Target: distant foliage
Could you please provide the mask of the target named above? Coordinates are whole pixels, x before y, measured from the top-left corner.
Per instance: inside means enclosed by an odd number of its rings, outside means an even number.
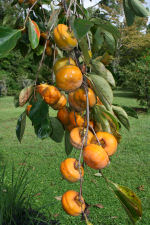
[[[131,62],[131,60],[128,64],[119,67],[118,83],[122,86],[129,88],[133,87],[132,88],[132,89],[136,94],[137,98],[140,102],[140,104],[150,108],[150,66],[150,59],[149,52],[148,52],[144,54],[144,55],[134,62]]]

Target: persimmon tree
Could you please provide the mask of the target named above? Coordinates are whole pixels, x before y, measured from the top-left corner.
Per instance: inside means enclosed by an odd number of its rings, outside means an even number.
[[[15,22],[9,26],[7,24],[8,19],[6,14],[4,26],[0,26],[0,58],[6,57],[11,50],[17,46],[24,56],[32,53],[33,58],[39,65],[32,85],[22,89],[16,101],[16,106],[21,107],[26,105],[25,109],[20,116],[17,123],[16,132],[17,138],[21,142],[25,130],[26,122],[26,116],[30,119],[37,137],[42,139],[46,138],[50,138],[59,144],[65,135],[64,155],[69,156],[74,147],[80,150],[80,154],[79,159],[68,159],[62,162],[61,167],[61,172],[64,177],[71,182],[79,181],[79,192],[71,191],[70,190],[63,194],[62,199],[62,205],[65,211],[70,215],[77,216],[83,214],[87,224],[91,224],[86,214],[86,204],[83,198],[84,194],[82,191],[84,172],[84,164],[99,171],[99,173],[122,204],[133,224],[141,217],[142,213],[141,201],[132,190],[126,187],[115,183],[106,178],[102,170],[110,163],[110,159],[116,151],[121,138],[119,131],[122,125],[128,130],[130,127],[128,115],[133,115],[133,111],[127,107],[123,108],[119,106],[113,105],[113,94],[112,87],[115,87],[115,81],[112,74],[107,68],[115,51],[120,34],[116,26],[103,15],[100,10],[98,16],[92,15],[92,9],[86,9],[80,0],[66,0],[58,1],[56,6],[54,1],[46,0],[15,0],[9,2],[11,7],[20,13],[15,16]],[[134,16],[147,17],[149,13],[138,0],[124,0],[119,2],[124,9],[126,19],[128,25],[134,24]],[[46,79],[47,83],[43,83],[40,77],[40,71],[43,66],[47,67],[49,74]],[[49,115],[49,107],[58,110],[56,118]],[[103,10],[102,1],[98,3],[99,8]],[[47,5],[48,10],[42,6]]]

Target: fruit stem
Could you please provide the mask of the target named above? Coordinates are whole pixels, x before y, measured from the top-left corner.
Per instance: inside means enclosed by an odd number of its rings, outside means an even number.
[[[102,146],[102,145],[99,140],[97,136],[95,131],[91,125],[88,126],[92,129],[92,131],[94,134],[96,138],[99,145]]]
[[[38,0],[34,2],[34,3],[30,8],[25,19],[24,26],[24,30],[26,25],[26,24],[29,17],[30,13],[35,5],[37,4]]]

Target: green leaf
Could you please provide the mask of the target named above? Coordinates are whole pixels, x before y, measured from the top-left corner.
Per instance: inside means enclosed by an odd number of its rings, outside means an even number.
[[[67,130],[65,130],[65,151],[68,156],[72,151],[73,147],[70,142],[70,132]]]
[[[102,32],[101,34],[101,30],[98,26],[98,28],[93,36],[93,52],[96,52],[94,51],[98,52],[101,48],[104,42],[104,38]]]
[[[130,126],[128,116],[126,112],[125,113],[124,109],[118,106],[116,106],[112,105],[112,108],[116,116],[121,123],[125,128],[129,130],[130,128]]]
[[[118,131],[119,131],[119,123],[117,117],[111,112],[106,109],[104,105],[96,105],[93,107],[99,108],[99,109],[103,114],[106,118],[108,120],[112,122],[110,123],[113,123],[115,127],[115,130]]]
[[[115,188],[114,192],[117,197],[120,201],[123,207],[127,213],[133,224],[134,224],[141,218],[142,214],[142,209],[141,200],[137,197],[135,193],[127,187],[119,185],[115,183],[111,182],[111,184],[113,184]]]
[[[60,121],[55,117],[50,117],[50,123],[52,127],[52,132],[50,136],[54,141],[59,143],[60,142],[62,141],[64,134],[64,129]]]
[[[116,86],[114,78],[111,72],[107,69],[106,72],[106,78],[105,78],[113,88],[114,87]]]
[[[20,116],[17,122],[16,131],[16,135],[20,143],[21,143],[21,139],[22,140],[25,129],[26,123],[26,111],[24,111]]]
[[[75,19],[74,21],[73,28],[72,26],[74,33],[75,37],[79,40],[87,34],[87,33],[94,24],[90,21],[88,20],[77,18],[79,19]]]
[[[89,65],[90,59],[90,57],[88,51],[88,46],[86,37],[82,38],[79,42],[79,47],[80,47],[83,54],[85,63],[88,65]]]
[[[138,115],[136,111],[132,108],[127,106],[122,105],[118,105],[121,107],[125,110],[128,116],[138,119]],[[116,104],[115,103],[115,105],[116,105]]]
[[[142,17],[146,17],[150,16],[150,13],[143,5],[139,0],[128,0],[128,3],[131,9],[132,9],[136,16]]]
[[[113,101],[113,93],[111,88],[107,81],[102,77],[98,76],[99,75],[89,74],[90,78],[90,80],[92,83],[94,89],[100,100],[109,111],[111,109],[111,105]]]
[[[96,73],[96,74],[101,76],[108,81],[108,83],[112,85],[114,88],[115,86],[115,82],[114,78],[112,74],[109,70],[107,70],[103,63],[97,60],[92,60],[91,63],[92,71]]]
[[[134,11],[129,7],[129,5],[128,0],[123,0],[123,6],[126,19],[127,25],[130,26],[134,23],[135,15]]]
[[[94,120],[99,123],[100,123],[102,130],[106,132],[111,132],[109,123],[105,116],[103,114],[99,107],[94,107],[92,108],[93,112]]]
[[[43,119],[41,123],[37,125],[34,126],[35,132],[38,138],[43,139],[47,138],[48,136],[49,138],[49,134],[50,135],[52,131],[52,127],[51,127],[48,119],[46,118],[44,119]]]
[[[37,136],[38,137],[43,139],[49,137],[50,133],[51,135],[52,129],[50,125],[49,118],[49,116],[48,105],[47,105],[39,94],[38,93],[35,97],[34,95],[30,102],[31,106],[32,105],[31,109],[29,113],[29,117],[32,122],[33,127],[34,125],[35,132]]]
[[[100,18],[92,18],[91,20],[95,25],[99,25],[98,26],[106,31],[107,31],[113,35],[116,41],[120,36],[120,33],[116,26],[112,25],[109,21],[104,20]]]
[[[111,53],[112,54],[113,54],[115,50],[116,44],[115,40],[113,36],[110,32],[103,30],[104,34],[104,38],[107,45],[107,51]]]
[[[32,49],[34,49],[38,46],[39,42],[39,36],[40,32],[38,27],[37,24],[34,24],[36,23],[29,18],[29,22],[28,29],[29,38],[31,45]]]
[[[6,27],[4,27],[0,26],[0,58],[2,58],[6,56],[9,52],[10,51],[16,46],[18,40],[21,36],[21,30],[17,30]]]

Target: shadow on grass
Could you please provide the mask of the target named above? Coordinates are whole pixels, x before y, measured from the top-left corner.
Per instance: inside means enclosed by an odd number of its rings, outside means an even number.
[[[21,167],[16,172],[16,169],[13,164],[12,167],[11,171],[9,171],[9,167],[8,169],[6,165],[0,171],[0,225],[56,225],[60,224],[59,221],[53,220],[52,220],[50,214],[49,216],[45,216],[43,212],[44,208],[46,211],[46,205],[43,209],[34,210],[32,206],[34,193],[33,192],[34,188],[29,185],[31,182],[31,177],[32,179],[30,168]],[[11,176],[8,176],[8,172],[10,172],[11,172]]]
[[[136,98],[136,94],[130,91],[123,91],[125,92],[121,91],[123,92],[116,92],[114,93],[114,97],[118,97],[131,98]]]

